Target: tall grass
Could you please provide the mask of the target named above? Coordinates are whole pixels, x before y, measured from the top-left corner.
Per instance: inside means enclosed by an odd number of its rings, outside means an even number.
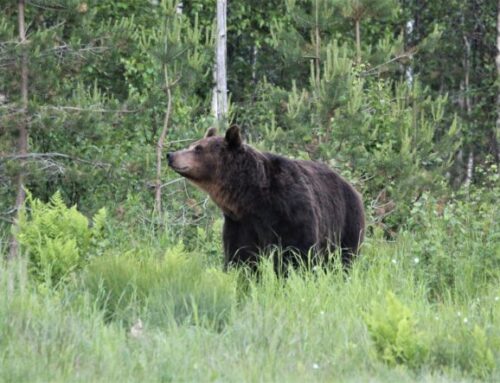
[[[479,216],[472,209],[450,205],[450,211],[438,214],[424,207],[413,216],[416,226],[400,234],[395,241],[388,241],[375,233],[364,244],[361,257],[347,274],[337,269],[291,270],[285,279],[277,277],[271,261],[263,262],[258,279],[240,270],[224,274],[211,257],[159,235],[141,239],[130,233],[119,248],[115,246],[92,258],[65,283],[54,289],[43,288],[31,276],[25,262],[21,260],[0,266],[0,381],[13,382],[205,381],[332,381],[413,382],[500,381],[500,274],[498,260],[498,212],[493,204]]]

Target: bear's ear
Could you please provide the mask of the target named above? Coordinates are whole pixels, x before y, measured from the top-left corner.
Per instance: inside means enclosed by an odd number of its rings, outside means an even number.
[[[242,145],[242,141],[239,127],[236,125],[232,125],[226,132],[225,136],[225,140],[229,148],[237,148],[241,146]]]
[[[205,138],[211,137],[216,135],[217,131],[218,130],[214,127],[210,127],[206,132],[205,134]]]

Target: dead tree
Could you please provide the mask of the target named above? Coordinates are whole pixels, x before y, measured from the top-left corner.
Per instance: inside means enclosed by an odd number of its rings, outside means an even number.
[[[28,103],[28,65],[26,48],[27,42],[26,38],[25,19],[25,0],[18,0],[18,19],[19,39],[22,52],[21,57],[20,80],[20,91],[21,95],[20,104],[20,116],[18,128],[18,136],[17,151],[19,156],[26,156],[28,149],[28,119],[27,115]],[[24,203],[26,197],[24,188],[25,176],[24,172],[25,160],[21,159],[18,173],[16,178],[17,192],[15,204],[16,216],[18,216],[20,209]],[[19,253],[19,244],[15,236],[12,236],[11,241],[9,255],[10,259],[17,257]],[[17,225],[17,218],[13,225]]]
[[[216,47],[216,60],[214,68],[215,86],[213,90],[212,107],[214,115],[219,125],[223,125],[227,118],[228,109],[227,94],[226,58],[227,52],[227,37],[226,24],[227,0],[217,0],[217,24]]]

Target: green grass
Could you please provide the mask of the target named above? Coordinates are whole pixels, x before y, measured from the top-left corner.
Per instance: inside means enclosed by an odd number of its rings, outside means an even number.
[[[442,215],[424,212],[412,216],[421,228],[401,232],[396,241],[388,241],[376,234],[369,237],[363,247],[363,254],[347,275],[338,270],[292,271],[286,279],[276,278],[270,262],[264,262],[258,279],[236,271],[222,272],[217,260],[204,251],[221,246],[215,235],[212,243],[189,249],[168,239],[169,233],[146,236],[116,232],[111,247],[66,278],[66,282],[54,287],[36,283],[23,259],[0,265],[0,382],[143,382],[215,381],[338,382],[427,382],[500,381],[500,266],[498,212],[492,204],[481,215],[462,206]],[[140,320],[144,326],[133,336],[130,329]]]

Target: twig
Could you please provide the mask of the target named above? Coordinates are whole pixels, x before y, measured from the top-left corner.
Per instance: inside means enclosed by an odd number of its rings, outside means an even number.
[[[172,140],[168,142],[169,145],[172,144],[186,142],[192,141],[195,139],[191,138],[187,138],[189,139]]]
[[[164,119],[164,123],[156,148],[156,172],[155,199],[155,211],[161,216],[161,167],[162,154],[165,138],[167,134],[169,126],[169,121],[172,109],[172,99],[171,88],[172,84],[169,77],[168,66],[164,63],[164,77],[166,89],[167,99],[167,107]]]
[[[64,110],[80,112],[89,112],[110,113],[136,113],[141,110],[114,109],[92,108],[85,108],[69,106],[41,106],[40,109],[45,110],[49,110],[64,111]]]
[[[67,9],[67,8],[61,5],[55,4],[57,5],[49,5],[41,4],[35,1],[27,1],[27,3],[35,7],[40,8],[46,10],[62,10]]]
[[[47,153],[31,153],[21,154],[2,156],[0,158],[0,163],[9,161],[13,160],[36,159],[40,159],[53,158],[55,157],[67,159],[78,162],[85,163],[97,166],[103,167],[107,166],[109,167],[113,166],[109,163],[91,161],[87,160],[61,153],[53,152]]]
[[[403,58],[411,57],[417,51],[414,49],[410,49],[409,51],[402,54],[393,58],[388,61],[375,66],[375,67],[371,68],[368,70],[360,73],[361,76],[368,76],[372,74],[380,68],[391,63],[399,60]]]
[[[184,180],[184,178],[182,177],[180,177],[169,181],[165,183],[160,185],[160,188],[162,188],[178,182]]]

